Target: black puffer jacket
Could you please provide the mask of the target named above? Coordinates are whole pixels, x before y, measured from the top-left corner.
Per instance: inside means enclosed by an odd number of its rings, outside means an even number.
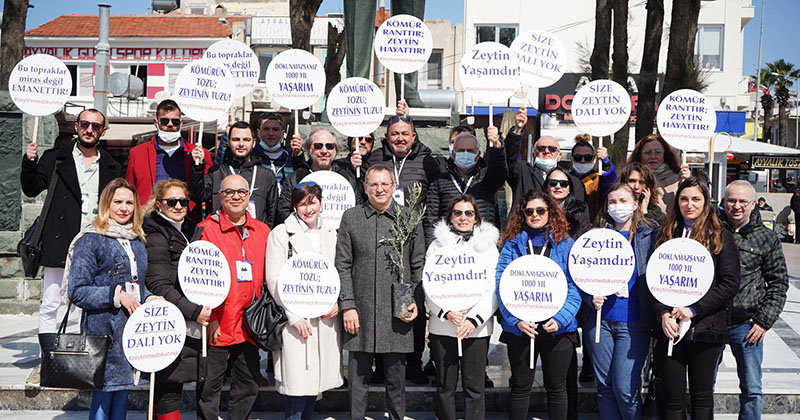
[[[385,164],[390,168],[395,168],[400,173],[397,187],[403,191],[406,207],[417,203],[408,203],[408,188],[416,183],[420,183],[423,188],[420,199],[425,201],[430,180],[434,178],[439,172],[438,165],[435,158],[431,154],[431,150],[418,139],[413,144],[409,153],[405,159],[393,159],[393,154],[388,146],[388,142],[384,140],[379,149],[373,149],[370,154],[364,157],[364,163],[361,172],[362,177],[366,176],[366,171],[370,166],[381,163]]]

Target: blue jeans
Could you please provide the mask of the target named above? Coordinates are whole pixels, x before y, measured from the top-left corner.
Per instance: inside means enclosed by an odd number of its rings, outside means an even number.
[[[762,383],[762,376],[763,342],[759,342],[752,344],[748,343],[745,337],[753,324],[749,322],[729,330],[729,344],[736,361],[740,390],[740,400],[739,419],[760,420],[763,402]]]
[[[98,391],[93,391],[90,405],[89,420],[125,420],[127,412],[127,404],[128,390],[110,392]]]
[[[603,420],[616,419],[637,419],[641,417],[642,404],[641,391],[641,373],[649,348],[649,334],[639,329],[638,325],[603,319],[600,326],[600,342],[595,344],[595,322],[588,323],[585,343],[589,351],[596,378],[599,415]]]
[[[316,400],[316,395],[312,396],[287,396],[285,408],[285,420],[311,420],[313,416],[313,412]]]

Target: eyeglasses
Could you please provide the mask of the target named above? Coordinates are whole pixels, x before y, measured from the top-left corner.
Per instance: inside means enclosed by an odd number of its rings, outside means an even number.
[[[540,153],[546,153],[544,152],[551,153],[555,153],[559,151],[559,148],[555,146],[536,146],[536,151]]]
[[[641,153],[648,156],[657,155],[655,156],[663,155],[664,151],[665,150],[659,149],[654,149],[652,150],[644,151]]]
[[[249,191],[245,189],[240,189],[236,190],[230,189],[225,189],[227,190],[222,190],[221,189],[220,194],[227,198],[230,198],[234,196],[234,194],[238,195],[240,197],[246,197],[249,193]]]
[[[160,202],[165,203],[169,207],[175,207],[178,203],[183,207],[187,207],[189,203],[190,200],[187,198],[179,198],[181,199],[173,198],[166,198],[168,199],[163,199],[159,200]]]
[[[180,118],[160,118],[159,121],[162,126],[167,126],[171,123],[174,126],[178,126],[182,123]]]
[[[295,190],[303,188],[304,186],[311,187],[315,187],[317,184],[313,181],[309,181],[307,182],[303,182],[295,184],[294,187]]]
[[[84,120],[80,120],[78,123],[80,129],[84,130],[89,129],[90,125],[94,132],[95,131],[99,131],[103,128],[103,124],[95,122],[91,122]]]
[[[525,208],[523,211],[525,215],[529,217],[533,215],[535,211],[535,213],[540,216],[544,215],[548,212],[547,208],[543,207],[538,207],[534,208],[530,207],[529,208]]]
[[[725,202],[729,205],[733,207],[736,207],[738,203],[738,207],[745,207],[754,201],[755,200],[737,200],[732,198],[730,199],[726,199]]]
[[[580,163],[580,162],[584,162],[588,163],[592,161],[594,159],[594,155],[592,154],[573,154],[572,157],[574,161]]]
[[[379,187],[384,190],[390,189],[394,184],[392,181],[392,183],[388,183],[384,182],[385,183],[367,183],[367,187],[371,189],[376,189]]]
[[[546,184],[550,187],[554,187],[559,186],[562,188],[566,188],[570,186],[569,182],[568,180],[564,180],[548,179]]]
[[[333,143],[313,143],[312,146],[314,150],[321,150],[323,147],[328,150],[334,150],[335,148],[335,144]]]
[[[463,215],[467,215],[465,216],[472,219],[475,215],[475,211],[473,210],[468,210],[464,211],[460,210],[453,210],[452,212],[452,216],[456,217],[460,217]]]

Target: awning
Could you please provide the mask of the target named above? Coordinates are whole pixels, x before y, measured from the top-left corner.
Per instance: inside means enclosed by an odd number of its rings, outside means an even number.
[[[466,113],[471,115],[482,116],[489,115],[489,106],[467,106]],[[494,115],[502,115],[506,109],[510,109],[512,112],[516,113],[519,107],[494,106],[492,110]],[[538,111],[532,107],[527,107],[526,109],[528,117],[534,117],[538,115]]]

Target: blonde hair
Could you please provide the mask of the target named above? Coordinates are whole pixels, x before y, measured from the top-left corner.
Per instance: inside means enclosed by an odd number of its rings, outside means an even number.
[[[145,241],[145,235],[142,228],[143,218],[143,211],[141,207],[139,197],[135,188],[130,182],[123,178],[115,178],[106,185],[100,196],[97,216],[91,224],[97,232],[104,235],[107,229],[110,215],[110,205],[117,189],[127,189],[133,193],[134,199],[134,206],[130,221],[132,225],[132,229],[139,239],[143,242]]]
[[[156,202],[163,199],[169,189],[175,187],[181,188],[188,199],[189,195],[188,185],[183,181],[172,178],[170,179],[158,181],[154,186],[152,194],[145,207],[144,213],[149,214],[157,209]]]

